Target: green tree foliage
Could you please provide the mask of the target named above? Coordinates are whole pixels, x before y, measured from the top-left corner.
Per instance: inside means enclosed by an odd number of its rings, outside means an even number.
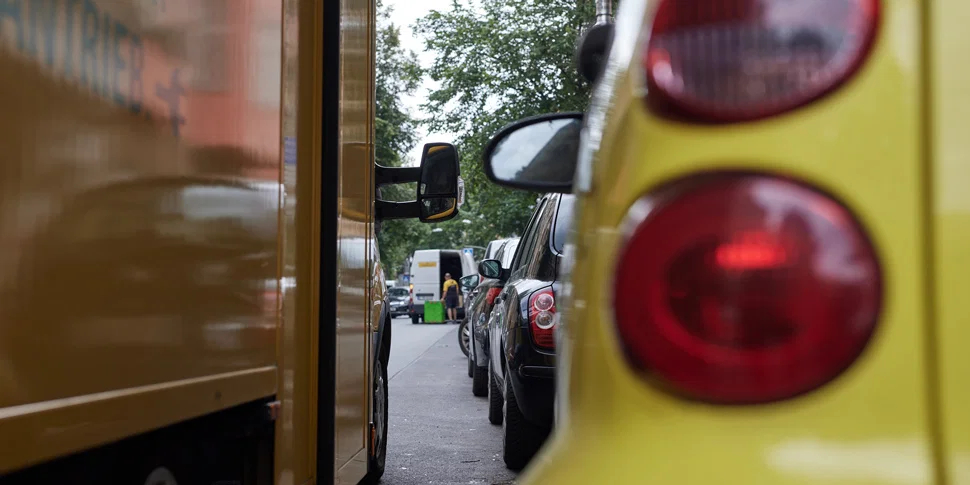
[[[494,239],[520,234],[532,213],[538,194],[503,189],[488,182],[482,170],[482,154],[488,139],[504,125],[525,117],[545,113],[586,110],[590,86],[579,76],[574,59],[576,42],[585,27],[594,19],[593,0],[453,0],[451,12],[433,12],[418,22],[415,31],[424,37],[426,48],[437,55],[427,74],[438,84],[423,107],[430,116],[423,121],[431,131],[454,133],[462,159],[462,173],[466,188],[466,201],[457,219],[429,226],[413,220],[385,221],[380,236],[381,258],[392,276],[410,252],[419,248],[458,248],[466,246],[483,246]],[[416,121],[400,102],[403,96],[414,94],[423,73],[414,54],[400,47],[399,30],[389,22],[389,11],[379,5],[377,51],[377,163],[387,166],[402,166],[402,158],[416,143]],[[382,194],[388,200],[414,200],[414,186],[385,187]]]
[[[423,73],[415,53],[408,51],[401,46],[399,28],[391,23],[389,18],[391,10],[378,3],[378,22],[376,64],[375,161],[379,165],[396,167],[404,165],[406,161],[403,157],[413,148],[417,140],[417,121],[402,103],[402,97],[413,94],[418,87]],[[424,244],[431,234],[429,227],[414,220],[390,220],[383,222],[378,236],[381,259],[389,277],[394,278],[408,254],[418,245]],[[380,196],[384,199],[402,201],[415,199],[415,185],[409,184],[382,187]]]
[[[466,244],[483,245],[494,239],[520,233],[531,215],[538,194],[509,190],[488,183],[482,169],[482,154],[488,139],[502,127],[521,118],[546,113],[586,110],[590,87],[580,76],[575,64],[575,49],[578,38],[595,17],[594,4],[589,0],[453,0],[451,11],[445,13],[434,11],[419,21],[416,30],[425,38],[426,48],[438,54],[428,73],[439,85],[422,108],[431,116],[425,121],[431,130],[455,133],[462,158],[462,175],[466,182],[466,203],[458,220],[440,225],[450,234],[459,234],[465,228]],[[472,220],[472,224],[463,224],[462,219]]]

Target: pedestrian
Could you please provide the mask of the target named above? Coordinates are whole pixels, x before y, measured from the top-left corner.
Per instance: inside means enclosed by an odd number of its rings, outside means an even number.
[[[447,314],[448,322],[453,324],[457,319],[457,310],[459,297],[458,290],[458,283],[451,277],[450,273],[446,273],[442,291],[442,300],[445,305]]]

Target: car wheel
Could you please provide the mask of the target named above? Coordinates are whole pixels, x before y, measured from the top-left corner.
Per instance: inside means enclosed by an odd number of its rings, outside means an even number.
[[[505,388],[505,396],[503,410],[503,459],[508,469],[515,471],[519,471],[526,467],[541,447],[549,434],[548,430],[527,420],[518,407],[516,398],[507,378]]]
[[[459,345],[461,349],[465,356],[469,355],[470,327],[468,324],[468,319],[462,320],[459,328],[458,335]]]
[[[487,392],[489,401],[488,418],[490,423],[494,425],[501,425],[503,421],[503,397],[494,376],[490,365],[486,366],[486,370],[488,377],[488,392]]]
[[[473,358],[471,354],[469,354],[466,359],[467,363],[467,371],[468,377],[472,378],[473,376],[473,366],[474,368]]]
[[[389,414],[389,408],[387,370],[388,353],[382,352],[380,361],[375,370],[374,381],[372,444],[372,452],[369,459],[368,473],[360,483],[367,485],[378,484],[385,471],[387,448],[387,441]]]

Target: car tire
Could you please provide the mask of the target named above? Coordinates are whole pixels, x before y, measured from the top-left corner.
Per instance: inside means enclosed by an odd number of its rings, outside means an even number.
[[[467,357],[469,355],[470,333],[469,335],[470,329],[467,319],[462,319],[457,333],[458,335],[459,346],[464,355]]]
[[[527,420],[518,407],[516,398],[507,378],[506,382],[503,412],[503,459],[508,469],[515,471],[519,471],[526,467],[542,446],[549,434],[549,430]]]
[[[494,425],[501,425],[503,422],[503,409],[504,399],[499,388],[492,371],[490,365],[485,367],[488,377],[488,397],[489,401],[488,418],[490,423]]]
[[[471,363],[472,381],[472,392],[475,397],[484,397],[489,395],[489,382],[487,368],[479,368],[473,360]]]
[[[473,378],[473,369],[474,365],[472,356],[473,355],[469,354],[466,359],[467,363],[467,373],[469,378]]]
[[[370,444],[377,450],[369,456],[367,474],[360,483],[364,485],[374,485],[379,483],[385,471],[387,451],[387,439],[389,424],[389,401],[387,369],[391,342],[391,322],[387,320],[379,361],[374,373],[374,389],[373,422],[375,427],[373,436],[378,442]]]

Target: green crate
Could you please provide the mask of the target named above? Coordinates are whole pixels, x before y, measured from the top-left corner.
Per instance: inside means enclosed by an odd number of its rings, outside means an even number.
[[[445,312],[443,303],[439,301],[430,301],[424,303],[424,323],[443,323],[445,319]]]

